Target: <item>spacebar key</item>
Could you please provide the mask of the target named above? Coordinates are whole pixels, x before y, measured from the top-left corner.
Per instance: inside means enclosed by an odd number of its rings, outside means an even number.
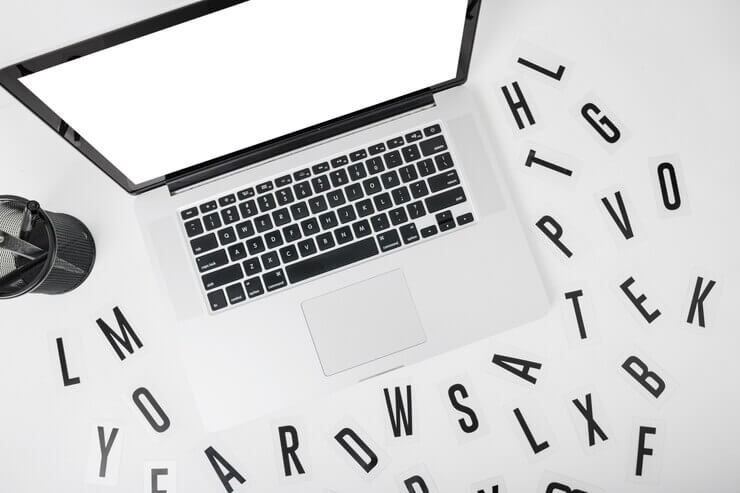
[[[379,253],[375,240],[372,237],[367,239],[347,245],[323,254],[286,266],[287,276],[291,283],[296,283],[371,257]]]

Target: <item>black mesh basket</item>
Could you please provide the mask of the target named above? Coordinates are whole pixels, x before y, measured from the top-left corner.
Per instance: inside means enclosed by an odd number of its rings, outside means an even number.
[[[66,214],[44,211],[37,202],[13,196],[0,196],[0,299],[16,297],[29,292],[49,294],[61,294],[75,289],[87,278],[92,269],[95,259],[95,246],[93,238],[86,226],[79,220]]]

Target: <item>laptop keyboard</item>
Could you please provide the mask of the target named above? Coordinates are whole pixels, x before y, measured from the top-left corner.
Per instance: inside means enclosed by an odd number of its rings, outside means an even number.
[[[475,221],[463,182],[449,149],[441,125],[437,123],[307,167],[302,167],[179,211],[209,309],[213,312],[259,299],[269,294],[333,271],[434,237]]]

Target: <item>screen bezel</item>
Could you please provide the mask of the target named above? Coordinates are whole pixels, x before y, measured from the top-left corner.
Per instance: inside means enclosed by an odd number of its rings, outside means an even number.
[[[6,67],[0,70],[0,85],[130,194],[138,194],[168,184],[190,185],[248,165],[330,137],[407,110],[411,107],[430,102],[432,94],[462,84],[467,80],[481,0],[469,0],[467,8],[456,77],[382,103],[261,143],[212,159],[142,183],[134,183],[24,85],[19,78],[191,20],[250,0],[202,0],[179,8]]]

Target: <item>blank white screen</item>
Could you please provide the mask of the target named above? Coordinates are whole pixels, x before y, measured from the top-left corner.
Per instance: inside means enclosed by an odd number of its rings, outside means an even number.
[[[454,78],[457,71],[467,0],[252,0],[21,78],[21,82],[71,126],[134,183],[140,183]]]

